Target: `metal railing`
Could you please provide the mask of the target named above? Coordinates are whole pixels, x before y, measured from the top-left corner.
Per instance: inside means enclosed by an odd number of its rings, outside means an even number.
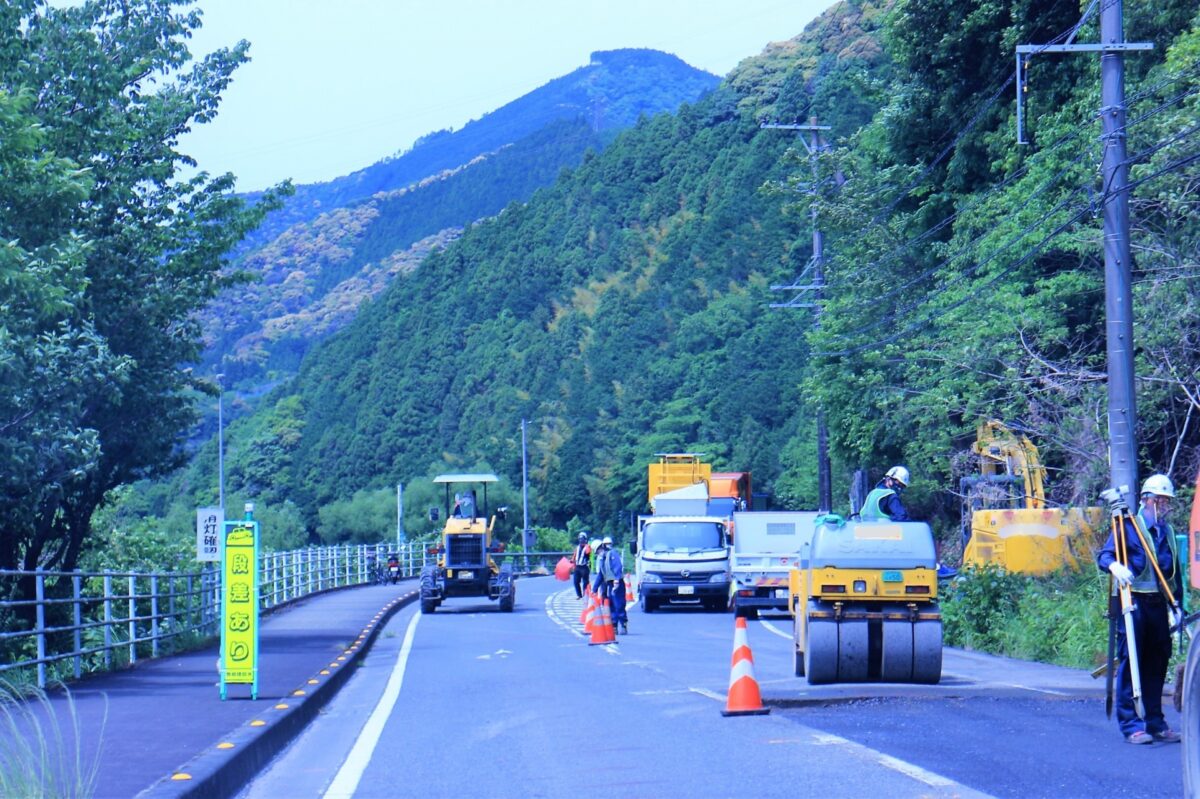
[[[110,670],[183,648],[188,639],[202,640],[217,634],[220,617],[221,577],[216,565],[204,566],[199,571],[151,573],[107,571],[100,572],[24,571],[0,570],[0,595],[32,598],[0,600],[0,675],[15,670],[36,668],[38,687],[46,687],[48,666],[71,662],[57,677],[80,677],[87,672]],[[402,576],[414,576],[430,558],[423,544],[317,547],[286,552],[265,552],[260,557],[260,610],[269,610],[318,592],[376,581],[389,553],[398,554]]]
[[[127,571],[81,572],[0,570],[0,596],[33,596],[25,599],[0,599],[0,675],[16,670],[36,668],[37,685],[46,687],[49,667],[69,662],[54,676],[58,679],[122,667],[178,650],[219,633],[221,578],[216,564],[206,565],[198,571],[146,573]],[[436,560],[423,543],[410,543],[400,546],[390,544],[319,547],[283,552],[263,552],[260,557],[260,610],[267,611],[318,592],[381,581],[389,553],[398,555],[401,577],[417,576],[425,565]],[[512,561],[515,570],[522,573],[552,572],[557,560],[570,552],[507,552],[490,554],[496,562]]]

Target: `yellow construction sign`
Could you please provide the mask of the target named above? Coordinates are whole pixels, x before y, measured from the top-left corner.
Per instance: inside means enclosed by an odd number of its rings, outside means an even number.
[[[258,573],[258,523],[249,518],[252,511],[248,507],[246,520],[226,522],[221,549],[222,577],[222,613],[220,666],[221,670],[220,698],[225,699],[227,684],[251,684],[251,697],[257,699],[258,677],[258,618],[259,596]]]

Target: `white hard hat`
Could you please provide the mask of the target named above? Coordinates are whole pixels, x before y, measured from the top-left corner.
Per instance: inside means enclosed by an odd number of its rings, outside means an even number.
[[[906,486],[910,483],[910,472],[903,466],[895,466],[888,470],[885,476],[893,479]]]
[[[1144,495],[1149,494],[1174,498],[1175,494],[1174,487],[1171,481],[1166,475],[1160,474],[1155,474],[1146,479],[1142,487],[1141,493]]]
[[[609,536],[605,536],[603,539],[602,543],[606,545],[612,545],[613,543],[613,539]]]

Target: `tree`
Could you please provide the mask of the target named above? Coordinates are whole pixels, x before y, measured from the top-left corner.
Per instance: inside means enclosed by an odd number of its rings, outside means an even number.
[[[0,568],[71,568],[77,559],[93,513],[111,487],[163,473],[182,462],[181,437],[194,418],[189,392],[204,386],[184,367],[198,360],[201,344],[193,315],[222,288],[241,277],[224,269],[224,256],[276,203],[285,185],[250,209],[232,193],[233,175],[180,177],[180,169],[196,163],[177,149],[178,138],[193,125],[210,121],[235,68],[248,58],[245,41],[192,63],[185,41],[200,24],[200,12],[186,9],[189,0],[92,0],[74,8],[52,8],[42,0],[12,0],[0,9],[0,108],[5,129],[0,146],[13,168],[4,170],[3,239],[8,242],[0,269],[17,277],[3,288],[37,300],[20,324],[5,322],[22,335],[4,350],[5,386],[26,384],[28,396],[14,395],[25,416],[3,409],[3,458],[25,467],[6,474],[0,517],[16,521],[0,550]]]

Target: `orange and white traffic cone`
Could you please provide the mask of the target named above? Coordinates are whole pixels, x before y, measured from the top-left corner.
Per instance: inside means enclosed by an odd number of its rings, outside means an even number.
[[[601,645],[615,642],[616,637],[607,599],[601,599],[599,606],[599,619],[594,623],[590,645]]]
[[[770,709],[763,706],[759,686],[754,676],[753,659],[748,642],[746,619],[742,617],[737,617],[735,626],[734,647],[731,663],[731,671],[726,708],[720,712],[725,716],[752,715],[764,715],[769,713]]]
[[[627,574],[625,577],[625,588],[626,590],[625,599],[627,603],[632,603],[636,602],[631,581]]]
[[[589,594],[587,600],[581,620],[585,634],[591,634],[597,622],[598,608],[594,594]]]

